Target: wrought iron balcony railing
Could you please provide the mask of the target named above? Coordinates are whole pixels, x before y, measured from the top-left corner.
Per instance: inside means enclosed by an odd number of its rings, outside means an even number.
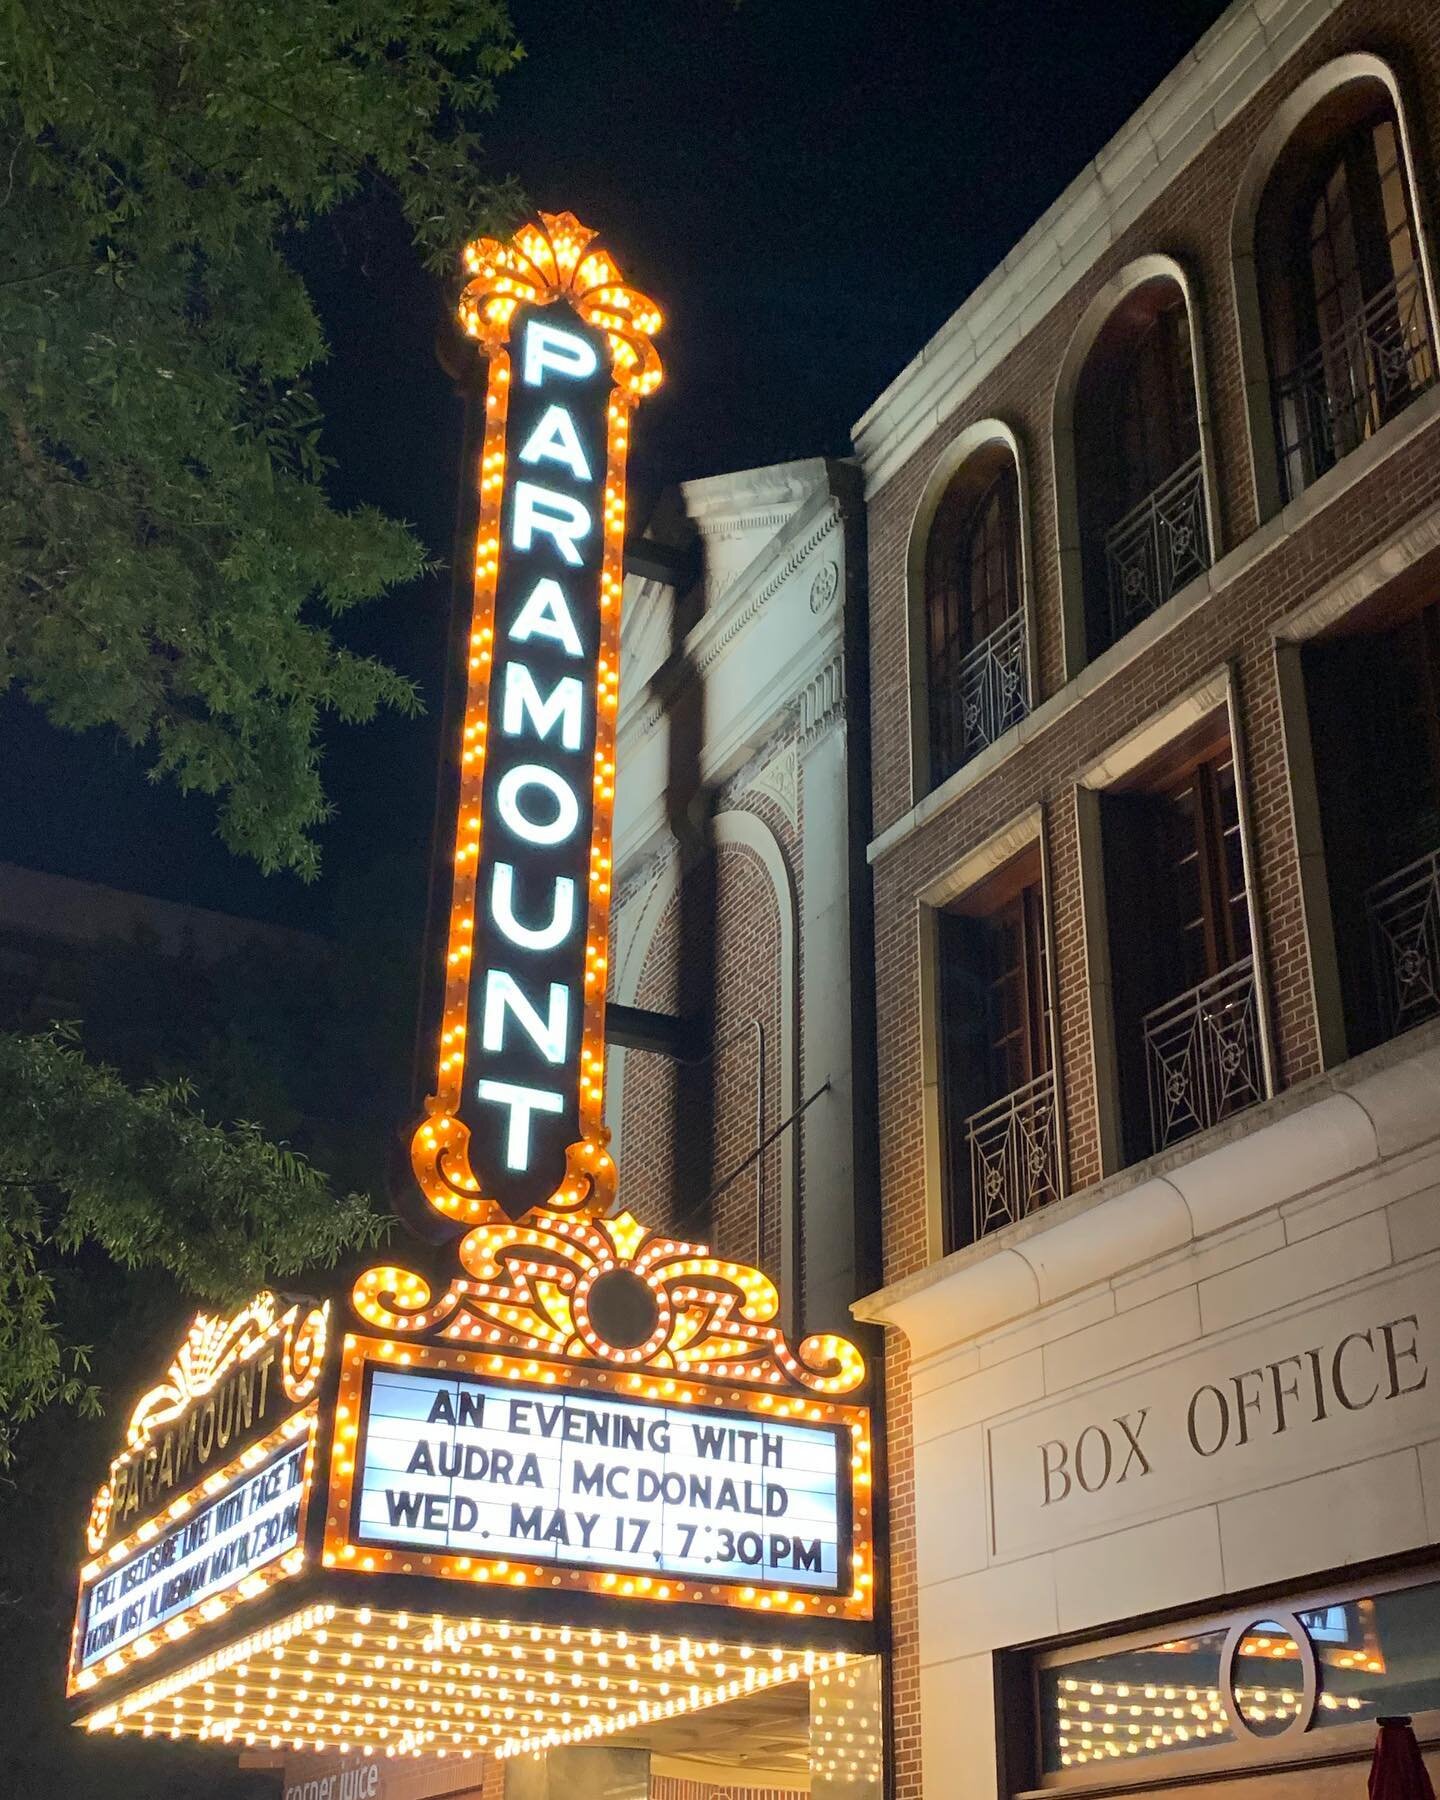
[[[1156,489],[1121,518],[1105,535],[1104,550],[1108,577],[1112,639],[1118,639],[1207,568],[1211,561],[1201,456],[1199,449]]]
[[[974,1240],[1015,1221],[1059,1196],[1059,1158],[1054,1075],[1050,1071],[969,1117],[965,1128],[969,1146]]]
[[[1153,1148],[1158,1151],[1264,1098],[1264,1085],[1253,962],[1248,957],[1145,1015],[1143,1025]]]
[[[1389,1037],[1440,1013],[1440,851],[1432,851],[1371,887],[1365,895],[1378,997]]]
[[[1275,379],[1274,396],[1280,472],[1287,499],[1292,498],[1396,415],[1434,381],[1436,359],[1419,266],[1415,266],[1330,330],[1310,355]]]
[[[1026,716],[1030,708],[1025,612],[1017,607],[999,626],[962,656],[932,667],[930,684],[931,730],[935,781],[942,780]]]

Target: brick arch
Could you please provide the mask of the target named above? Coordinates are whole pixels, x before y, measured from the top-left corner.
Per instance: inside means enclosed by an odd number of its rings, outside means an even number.
[[[1212,564],[1222,553],[1214,448],[1214,427],[1209,398],[1203,342],[1195,286],[1183,265],[1168,255],[1148,254],[1130,261],[1100,289],[1083,313],[1070,338],[1057,375],[1052,406],[1052,432],[1055,498],[1055,524],[1060,577],[1065,680],[1074,680],[1087,661],[1078,473],[1075,434],[1075,406],[1081,375],[1104,329],[1123,302],[1140,288],[1162,282],[1173,284],[1182,296],[1186,310],[1197,411],[1204,494]]]
[[[716,814],[711,823],[711,848],[720,878],[741,865],[747,867],[773,907],[776,937],[773,1034],[767,1034],[767,1131],[792,1114],[798,1104],[799,1050],[798,909],[794,882],[776,833],[755,813],[734,808]],[[661,867],[635,911],[634,923],[622,918],[616,952],[612,998],[618,1003],[668,1009],[679,998],[678,980],[660,980],[660,960],[670,953],[684,875],[679,855],[672,855]],[[767,1241],[773,1245],[773,1270],[791,1307],[799,1274],[796,1237],[800,1134],[792,1129],[767,1153],[766,1168],[774,1168],[779,1205],[767,1204]],[[626,1153],[625,1126],[636,1117],[634,1108],[671,1091],[656,1059],[634,1060],[619,1050],[609,1057],[609,1119],[617,1129],[621,1204],[640,1198],[645,1184],[632,1176],[627,1197],[626,1167],[635,1152]]]
[[[1418,177],[1408,108],[1401,86],[1391,66],[1375,54],[1356,52],[1333,59],[1296,86],[1279,105],[1255,145],[1237,187],[1230,232],[1232,286],[1247,420],[1256,521],[1260,524],[1280,511],[1282,505],[1256,249],[1256,225],[1269,180],[1298,129],[1329,96],[1354,85],[1367,84],[1384,88],[1394,108],[1415,226],[1417,249],[1432,330],[1440,319],[1431,255],[1426,186]]]
[[[1026,624],[1029,691],[1032,705],[1038,702],[1037,628],[1030,516],[1031,500],[1027,460],[1019,437],[1011,426],[998,417],[987,417],[966,427],[941,453],[921,490],[907,538],[905,571],[908,686],[911,762],[911,804],[916,804],[929,788],[929,683],[925,587],[927,546],[937,511],[952,480],[977,454],[1000,445],[1015,467],[1018,494],[1020,575]]]

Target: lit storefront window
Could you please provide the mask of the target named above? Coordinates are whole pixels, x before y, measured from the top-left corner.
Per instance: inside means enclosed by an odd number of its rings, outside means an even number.
[[[1200,1745],[1234,1741],[1219,1686],[1224,1630],[1066,1662],[1040,1671],[1040,1699],[1046,1774],[1124,1758],[1155,1756]]]
[[[1152,1641],[1125,1640],[1045,1654],[1035,1664],[1040,1777],[1060,1782],[1147,1759],[1228,1749],[1226,1760],[1284,1760],[1295,1754],[1301,1739],[1397,1713],[1440,1716],[1440,1581],[1286,1609],[1256,1609],[1155,1635]]]

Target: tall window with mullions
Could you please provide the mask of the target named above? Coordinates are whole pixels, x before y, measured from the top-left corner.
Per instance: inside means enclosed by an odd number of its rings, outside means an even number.
[[[1102,796],[1102,824],[1123,1147],[1126,1163],[1141,1160],[1265,1097],[1259,1010],[1235,768],[1228,741],[1221,737],[1179,748],[1136,789]]]
[[[1403,616],[1381,611],[1366,628],[1338,631],[1303,646],[1302,665],[1310,724],[1309,736],[1324,850],[1325,878],[1346,1047],[1351,1055],[1440,1016],[1440,600]]]
[[[1260,209],[1257,244],[1281,479],[1285,496],[1291,499],[1409,405],[1435,378],[1433,329],[1418,248],[1418,233],[1399,125],[1390,96],[1377,85],[1363,86],[1335,98],[1330,113],[1305,122],[1273,171]]]
[[[1160,276],[1139,286],[1122,301],[1099,335],[1080,374],[1075,397],[1075,459],[1087,659],[1097,656],[1209,567],[1211,552],[1189,309],[1178,282]]]
[[[944,1173],[945,1248],[955,1249],[1023,1217],[1059,1195],[1060,1182],[1046,927],[1038,853],[1019,860],[1012,868],[936,917]]]
[[[1018,479],[1012,457],[999,445],[979,453],[951,480],[936,512],[926,548],[925,592],[930,785],[937,785],[1022,717],[1029,706],[1027,658],[1022,602]]]

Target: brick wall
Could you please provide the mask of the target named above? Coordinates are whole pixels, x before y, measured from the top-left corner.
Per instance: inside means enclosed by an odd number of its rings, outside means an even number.
[[[912,1415],[908,1344],[902,1331],[885,1330],[884,1381],[886,1433],[886,1490],[888,1513],[888,1591],[892,1634],[888,1673],[888,1711],[890,1730],[891,1800],[922,1800],[922,1752],[920,1706],[918,1587],[914,1493]]]
[[[658,1055],[631,1050],[627,1055],[618,1159],[623,1203],[648,1225],[682,1231],[720,1251],[780,1275],[782,1159],[793,1152],[784,1135],[705,1204],[705,1197],[751,1158],[761,1137],[775,1130],[783,1118],[781,898],[760,858],[744,845],[720,842],[695,861],[679,881],[673,863],[624,896],[617,912],[642,907],[655,881],[673,886],[646,950],[633,1005],[704,1020],[712,1054],[688,1069]],[[744,773],[717,796],[714,812],[743,811],[761,819],[776,839],[798,894],[800,879],[800,827],[764,795],[746,791]]]
[[[1271,634],[1272,623],[1440,499],[1440,426],[1437,421],[1323,508],[1083,700],[879,859],[874,867],[880,1158],[886,1280],[893,1282],[923,1266],[938,1250],[927,1241],[916,896],[972,850],[1038,801],[1045,806],[1069,1186],[1080,1189],[1099,1179],[1100,1155],[1081,902],[1075,778],[1121,739],[1227,662],[1232,665],[1268,1011],[1280,1087],[1305,1079],[1320,1067]],[[1348,50],[1382,55],[1400,75],[1417,162],[1412,174],[1422,221],[1435,198],[1440,155],[1440,11],[1399,0],[1358,0],[1334,16],[1188,166],[1171,187],[873,497],[868,512],[874,830],[883,833],[913,805],[908,693],[906,563],[911,522],[930,474],[950,443],[975,421],[996,416],[1015,430],[1027,467],[1040,700],[1063,687],[1064,659],[1052,422],[1056,378],[1073,332],[1096,293],[1141,254],[1166,253],[1185,267],[1196,298],[1213,440],[1218,558],[1237,550],[1257,527],[1230,260],[1230,227],[1238,184],[1252,148],[1285,96],[1313,71]],[[896,1800],[920,1795],[913,1516],[909,1488],[909,1406],[903,1342],[892,1332],[886,1361],[890,1443]]]
[[[1121,738],[1227,661],[1235,672],[1270,1013],[1281,1085],[1305,1078],[1319,1067],[1270,629],[1274,621],[1440,498],[1439,424],[1411,441],[1007,761],[876,863],[875,892],[882,1172],[888,1280],[902,1276],[925,1261],[920,1109],[916,894],[1037,799],[1046,805],[1071,1188],[1094,1182],[1099,1168],[1073,796],[1075,777]],[[1042,699],[1062,686],[1063,635],[1050,422],[1056,374],[1076,323],[1097,291],[1128,262],[1151,251],[1171,254],[1191,272],[1197,292],[1215,444],[1221,555],[1236,549],[1256,526],[1229,264],[1230,217],[1237,183],[1255,140],[1285,94],[1314,69],[1349,49],[1388,49],[1406,77],[1411,129],[1424,162],[1415,175],[1425,196],[1440,154],[1440,12],[1418,12],[1397,0],[1368,0],[1339,13],[1188,168],[1170,189],[872,500],[870,514],[873,800],[877,833],[904,815],[912,804],[905,629],[907,540],[920,492],[946,445],[978,419],[997,415],[1014,426],[1027,456]]]

